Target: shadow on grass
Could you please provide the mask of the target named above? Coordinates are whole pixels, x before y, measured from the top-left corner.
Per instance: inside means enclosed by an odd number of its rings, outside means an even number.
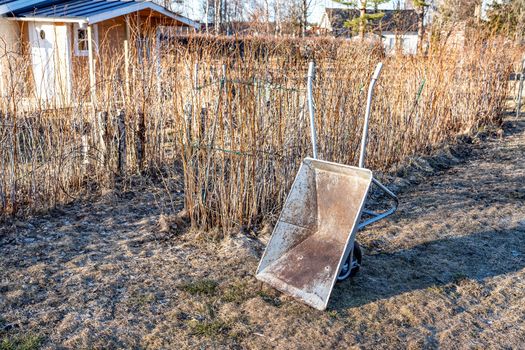
[[[441,286],[467,279],[480,281],[484,279],[518,271],[525,267],[525,227],[517,227],[512,229],[500,231],[490,231],[464,236],[447,238],[426,243],[408,249],[386,254],[382,253],[364,256],[364,268],[356,278],[337,285],[334,289],[329,307],[336,310],[359,306],[382,299],[388,298],[412,291]]]
[[[362,271],[353,279],[335,286],[329,307],[336,310],[363,305],[377,300],[389,298],[408,292],[453,284],[465,279],[480,281],[484,279],[518,271],[525,267],[525,225],[498,230],[489,228],[481,232],[467,232],[462,236],[447,237],[391,253],[379,253],[367,255],[365,246]],[[473,212],[482,216],[486,209],[503,208],[520,208],[525,202],[525,196],[522,158],[525,150],[520,146],[513,145],[491,146],[487,145],[487,149],[479,150],[477,158],[486,163],[479,171],[477,163],[461,168],[452,168],[449,175],[443,177],[429,178],[427,182],[406,198],[400,198],[401,206],[399,212],[391,218],[390,224],[403,225],[408,222],[421,220],[421,215],[429,215],[426,219],[431,221],[435,218],[443,218],[441,223],[451,223],[455,214]],[[523,133],[525,122],[505,122],[506,135]]]

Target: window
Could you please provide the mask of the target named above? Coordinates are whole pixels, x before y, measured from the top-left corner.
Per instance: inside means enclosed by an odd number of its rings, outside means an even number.
[[[78,52],[83,52],[88,51],[87,29],[78,29],[76,33],[77,35]]]
[[[88,32],[87,28],[81,28],[78,24],[74,24],[73,30],[74,40],[74,50],[76,56],[88,56],[89,52]],[[95,25],[92,32],[94,48],[96,48],[98,40],[98,33],[97,26]]]
[[[385,36],[383,37],[383,41],[385,52],[385,53],[389,54],[395,51],[395,37]]]

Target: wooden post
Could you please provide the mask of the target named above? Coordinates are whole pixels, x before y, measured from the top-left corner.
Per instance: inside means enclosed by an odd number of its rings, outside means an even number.
[[[106,147],[106,151],[104,159],[104,166],[108,166],[109,162],[112,157],[112,151],[110,148],[111,143],[114,138],[112,132],[111,134],[110,130],[112,127],[110,124],[110,114],[107,112],[103,112],[102,117],[103,115],[103,125],[104,131],[103,129],[104,140]]]
[[[129,47],[130,33],[129,20],[129,16],[126,16],[125,20],[126,26],[126,38],[124,41],[124,49],[125,71],[125,85],[126,97],[130,97],[130,85],[129,64]]]
[[[162,97],[162,87],[161,80],[162,76],[161,59],[161,49],[160,45],[161,45],[160,37],[161,33],[160,34],[159,28],[157,28],[155,34],[155,64],[156,72],[157,86],[157,90],[158,98],[161,99]]]
[[[92,26],[88,24],[87,28],[88,42],[88,53],[89,75],[90,87],[91,101],[94,109],[95,108],[96,100],[96,85],[95,68],[95,64],[93,54],[93,35]]]
[[[84,132],[83,131],[81,138],[81,145],[82,163],[82,167],[84,173],[86,170],[87,165],[89,164],[88,151],[88,135]]]
[[[516,110],[516,116],[517,120],[520,117],[523,89],[525,70],[525,57],[522,62],[522,68],[520,74],[517,103]]]
[[[183,107],[184,118],[185,124],[186,139],[185,142],[188,146],[188,147],[192,147],[191,139],[192,131],[192,122],[193,108],[193,104],[189,103],[186,103]]]
[[[125,115],[124,110],[117,110],[117,121],[119,134],[118,143],[118,170],[120,175],[123,176],[126,172],[126,155],[127,151],[126,138]]]
[[[197,92],[199,89],[199,81],[198,77],[199,71],[199,64],[197,61],[194,66],[194,88]]]
[[[198,126],[198,115],[197,117],[198,110],[198,106],[200,106],[200,101],[199,80],[199,64],[197,61],[194,66],[194,81],[193,79],[194,94],[193,92],[194,99],[192,111],[191,124],[192,129],[197,130]]]
[[[97,115],[96,125],[97,127],[97,137],[99,145],[99,151],[101,162],[101,164],[105,164],[106,148],[105,137],[105,133],[106,127],[103,122],[107,119],[107,112],[98,112]]]
[[[89,122],[84,122],[82,126],[78,131],[80,132],[80,149],[82,160],[81,165],[81,169],[83,174],[86,174],[88,170],[87,168],[89,164],[89,154],[88,156],[89,150],[89,134],[92,130],[91,126]]]
[[[145,117],[143,112],[139,112],[138,115],[137,143],[136,145],[137,159],[139,170],[140,171],[144,170],[145,150],[146,136],[146,132]]]
[[[227,73],[226,64],[223,64],[222,67],[222,72],[221,93],[223,93],[225,94],[224,99],[224,113],[226,114],[228,110],[228,99],[227,101],[228,95],[227,75]]]

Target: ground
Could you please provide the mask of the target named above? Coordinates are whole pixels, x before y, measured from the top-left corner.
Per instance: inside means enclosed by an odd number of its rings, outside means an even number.
[[[227,348],[252,349],[391,348],[518,348],[525,343],[525,122],[506,121],[502,133],[473,142],[450,166],[438,166],[426,176],[405,174],[410,182],[402,180],[399,212],[359,233],[358,238],[364,250],[362,269],[355,278],[336,285],[327,311],[316,311],[256,281],[254,273],[271,228],[267,228],[256,238],[241,234],[221,240],[186,229],[182,215],[169,214],[181,208],[182,194],[175,194],[168,203],[162,191],[136,190],[142,185],[129,183],[119,191],[105,193],[101,197],[81,199],[67,206],[24,220],[4,222],[0,229],[0,349],[22,348],[29,349],[125,348],[140,349]]]

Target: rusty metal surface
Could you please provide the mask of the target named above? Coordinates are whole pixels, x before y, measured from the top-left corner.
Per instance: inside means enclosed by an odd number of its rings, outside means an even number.
[[[326,308],[335,281],[347,253],[346,248],[352,245],[361,211],[373,174],[368,170],[306,158],[300,168],[259,266],[256,277],[278,289],[293,296],[322,311]]]

